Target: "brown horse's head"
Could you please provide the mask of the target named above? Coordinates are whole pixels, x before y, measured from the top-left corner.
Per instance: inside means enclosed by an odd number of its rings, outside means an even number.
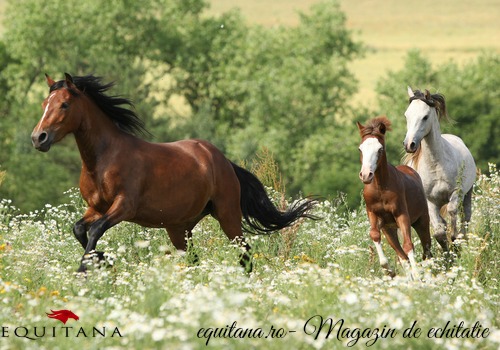
[[[65,73],[65,79],[57,83],[46,74],[46,79],[50,89],[49,96],[43,101],[42,105],[43,113],[42,117],[34,129],[31,136],[34,147],[40,151],[46,152],[50,149],[51,145],[61,140],[69,133],[75,132],[78,128],[81,122],[81,118],[79,113],[74,112],[79,109],[74,106],[78,100],[79,91],[73,82],[73,78],[69,74]]]
[[[362,165],[359,175],[362,182],[369,185],[373,180],[376,171],[380,162],[385,156],[385,134],[387,130],[391,130],[391,122],[385,117],[378,117],[373,119],[371,119],[365,126],[357,122],[357,126],[359,130],[362,141],[359,147],[360,153],[360,158]]]

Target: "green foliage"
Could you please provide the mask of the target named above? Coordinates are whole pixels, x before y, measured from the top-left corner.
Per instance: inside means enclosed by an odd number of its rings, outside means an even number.
[[[274,155],[290,192],[322,193],[344,189],[345,180],[333,181],[340,166],[334,159],[341,150],[323,152],[334,142],[326,132],[333,130],[339,135],[350,130],[351,125],[337,123],[341,119],[350,119],[347,102],[356,89],[356,83],[346,64],[362,52],[361,44],[354,42],[345,26],[346,19],[336,0],[330,0],[312,7],[309,14],[301,14],[299,26],[266,28],[247,24],[237,11],[232,11],[217,17],[201,15],[207,4],[201,0],[149,0],[144,2],[116,1],[111,2],[50,0],[43,3],[33,0],[25,0],[11,5],[8,9],[5,38],[7,52],[11,58],[3,76],[7,77],[7,98],[11,103],[8,112],[3,144],[6,150],[0,162],[11,174],[0,191],[3,196],[14,199],[23,209],[33,209],[47,202],[56,203],[68,184],[75,184],[79,167],[67,165],[79,163],[76,148],[70,143],[63,145],[56,157],[52,150],[48,157],[41,156],[31,149],[29,135],[40,114],[39,105],[46,93],[43,71],[60,80],[63,71],[79,75],[91,72],[117,82],[116,92],[129,96],[136,101],[136,107],[155,137],[154,141],[168,141],[194,137],[206,139],[217,145],[234,161],[244,160],[251,164],[258,149],[266,146]],[[176,100],[188,106],[188,112],[182,116],[174,112]],[[301,173],[303,169],[312,169],[308,177]],[[323,143],[319,148],[313,145],[313,141]],[[24,191],[28,183],[32,190]]]
[[[0,190],[0,197],[11,198],[24,210],[38,208],[47,203],[59,203],[65,190],[77,183],[80,163],[77,149],[70,138],[45,156],[31,148],[30,133],[41,114],[40,103],[48,92],[42,73],[47,72],[55,79],[60,79],[65,71],[77,75],[93,73],[118,84],[113,92],[134,99],[137,111],[153,134],[152,141],[170,141],[193,137],[207,139],[223,150],[231,160],[245,162],[250,168],[263,147],[273,154],[289,195],[300,193],[336,196],[338,192],[348,193],[349,206],[354,207],[359,203],[361,184],[357,177],[359,165],[357,150],[358,137],[354,120],[364,121],[377,115],[371,106],[354,109],[350,104],[358,84],[347,67],[348,63],[363,54],[364,49],[346,28],[346,19],[336,0],[330,0],[314,5],[307,14],[300,14],[300,22],[294,27],[277,26],[270,28],[248,24],[238,11],[231,11],[216,17],[204,14],[207,4],[204,0],[87,1],[24,0],[11,2],[5,20],[4,42],[0,42],[0,170],[9,172]],[[403,70],[388,73],[378,86],[381,114],[387,114],[393,123],[393,130],[387,137],[389,162],[399,164],[405,128],[404,112],[407,102],[406,85],[440,91],[446,95],[451,117],[459,123],[443,126],[443,131],[456,133],[469,145],[480,169],[487,170],[487,161],[499,163],[498,124],[498,56],[485,54],[463,67],[450,63],[436,68],[417,51],[410,51]]]
[[[139,114],[150,124],[156,103],[152,95],[157,92],[155,81],[147,78],[147,72],[161,69],[152,65],[146,53],[158,55],[157,40],[165,39],[162,53],[171,55],[180,39],[183,21],[188,21],[193,11],[198,15],[204,5],[204,1],[149,1],[140,3],[131,1],[68,1],[52,0],[41,2],[35,0],[11,1],[7,11],[4,41],[0,48],[1,85],[0,89],[7,89],[2,95],[1,112],[6,116],[0,121],[2,129],[0,164],[10,173],[0,191],[0,196],[14,199],[16,204],[24,210],[34,209],[48,202],[57,204],[62,197],[62,192],[77,183],[80,166],[78,151],[73,143],[62,144],[45,157],[31,148],[30,133],[41,115],[40,104],[47,93],[43,72],[49,73],[56,80],[61,79],[63,71],[78,75],[93,73],[104,77],[105,81],[118,81],[114,93],[129,96],[134,100]],[[156,34],[157,15],[164,15],[163,20],[173,26],[176,30],[168,27]]]

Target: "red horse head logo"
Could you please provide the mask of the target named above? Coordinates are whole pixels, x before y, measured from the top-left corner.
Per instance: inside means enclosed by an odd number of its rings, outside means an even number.
[[[71,318],[75,320],[79,320],[79,317],[71,311],[69,310],[57,310],[55,311],[51,310],[51,314],[47,313],[47,316],[50,318],[56,319],[66,324],[67,320]]]

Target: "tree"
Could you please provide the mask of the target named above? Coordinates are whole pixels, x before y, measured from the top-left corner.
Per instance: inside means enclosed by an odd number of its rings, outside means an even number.
[[[404,113],[408,104],[408,98],[405,87],[409,85],[414,89],[429,89],[432,93],[437,92],[444,94],[449,115],[454,122],[441,124],[441,133],[451,133],[461,137],[469,148],[476,161],[476,165],[484,172],[488,171],[488,162],[500,165],[500,146],[497,140],[500,133],[500,112],[497,107],[500,103],[500,94],[497,87],[500,83],[500,56],[490,53],[484,53],[462,67],[451,61],[434,69],[429,60],[422,56],[419,51],[409,51],[404,68],[398,71],[389,72],[386,77],[380,80],[377,85],[377,92],[380,98],[380,109],[387,111],[393,122],[397,143],[394,148],[401,149],[401,143],[406,132]],[[394,147],[388,145],[388,151]],[[393,151],[392,157],[397,158]]]
[[[236,10],[217,17],[203,15],[206,4],[203,0],[88,1],[63,0],[23,0],[10,3],[6,22],[5,45],[11,61],[4,70],[10,105],[5,133],[12,136],[1,144],[9,143],[10,147],[4,164],[9,173],[0,194],[15,199],[17,205],[30,210],[47,202],[55,202],[68,186],[76,184],[79,163],[75,145],[55,147],[47,156],[32,150],[29,135],[40,114],[39,105],[47,93],[43,72],[58,78],[66,71],[76,75],[93,73],[118,82],[115,92],[131,97],[154,135],[153,140],[164,141],[188,137],[200,137],[210,140],[222,149],[233,160],[250,160],[260,147],[267,147],[274,154],[292,194],[304,189],[313,193],[346,189],[345,181],[336,182],[337,175],[332,164],[339,159],[334,139],[351,130],[351,125],[337,123],[341,119],[351,119],[347,102],[356,89],[356,83],[346,64],[363,52],[362,46],[354,41],[345,26],[345,18],[337,1],[331,0],[315,5],[308,14],[302,14],[299,26],[268,28],[247,24]],[[189,111],[181,116],[172,112],[173,98],[181,99]],[[332,179],[327,188],[328,176]]]
[[[49,0],[42,2],[35,0],[22,0],[9,2],[5,23],[5,47],[1,47],[2,88],[6,88],[6,93],[2,95],[1,109],[5,116],[1,123],[2,130],[0,163],[7,172],[7,177],[0,191],[0,195],[14,199],[15,204],[26,210],[36,208],[48,202],[53,203],[58,202],[66,188],[77,185],[79,169],[79,157],[74,144],[55,147],[49,155],[40,154],[31,147],[30,134],[41,114],[40,104],[47,93],[43,72],[48,73],[56,79],[60,79],[65,71],[77,76],[92,73],[105,77],[107,81],[118,81],[115,93],[129,96],[136,101],[138,113],[151,122],[156,100],[150,96],[156,92],[155,80],[148,79],[147,74],[155,70],[145,52],[151,53],[157,38],[154,34],[157,12],[161,9],[165,21],[179,24],[193,13],[199,14],[205,3],[201,0],[183,1],[103,1]],[[180,25],[169,35],[168,46],[164,47],[165,52],[173,52],[179,36]],[[5,66],[4,56],[10,58]],[[164,36],[168,31],[162,30]]]

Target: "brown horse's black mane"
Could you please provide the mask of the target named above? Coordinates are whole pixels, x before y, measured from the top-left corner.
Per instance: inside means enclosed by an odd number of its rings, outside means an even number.
[[[113,82],[105,84],[101,83],[101,78],[91,75],[85,76],[73,76],[73,82],[77,88],[93,100],[100,109],[124,131],[133,135],[142,134],[142,135],[149,134],[145,128],[143,122],[132,109],[121,107],[122,104],[133,108],[133,104],[129,99],[117,96],[109,96],[104,93],[115,85]],[[50,92],[65,87],[65,79],[57,82],[50,87]],[[78,96],[79,92],[69,88],[71,94]]]
[[[428,106],[436,108],[436,111],[438,115],[439,120],[443,119],[446,120],[448,119],[446,106],[445,99],[444,95],[437,93],[432,95],[426,88],[425,93],[419,90],[414,90],[414,96],[409,98],[409,103],[415,100],[420,100],[427,104]]]

